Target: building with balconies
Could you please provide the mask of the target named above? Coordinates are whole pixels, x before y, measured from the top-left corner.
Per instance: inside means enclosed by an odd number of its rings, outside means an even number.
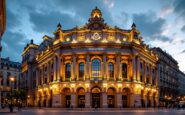
[[[34,44],[32,40],[25,48],[22,54],[22,80],[24,87],[28,89],[29,98],[28,101],[30,105],[46,107],[62,107],[66,108],[71,107],[150,107],[158,105],[158,79],[156,65],[159,57],[150,49],[148,45],[144,44],[143,40],[138,31],[134,23],[128,30],[110,26],[105,23],[101,12],[97,7],[92,10],[88,23],[83,26],[75,27],[64,31],[59,23],[53,37],[45,35],[41,44],[40,45]]]

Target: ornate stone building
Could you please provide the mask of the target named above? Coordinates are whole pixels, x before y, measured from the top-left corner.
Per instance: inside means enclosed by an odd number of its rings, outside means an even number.
[[[114,107],[149,107],[158,105],[158,79],[156,65],[158,57],[147,45],[143,43],[135,24],[131,25],[131,29],[127,30],[116,27],[111,27],[104,22],[101,11],[97,8],[92,10],[88,23],[83,26],[77,27],[67,30],[63,30],[61,25],[59,24],[56,31],[54,33],[54,37],[44,36],[43,41],[40,45],[34,44],[32,40],[25,48],[22,54],[22,73],[21,80],[27,85],[21,86],[28,89],[29,98],[28,99],[28,103],[33,106],[54,107]]]
[[[181,73],[180,69],[179,71],[178,63],[173,57],[161,49],[162,48],[156,47],[158,48],[153,48],[153,51],[157,53],[159,58],[159,60],[157,64],[158,71],[159,75],[159,98],[160,106],[166,106],[173,105],[175,102],[179,94],[179,89],[178,91],[179,85],[182,83],[179,80]]]
[[[1,89],[0,96],[0,107],[2,103],[3,104],[7,104],[10,103],[10,99],[9,101],[8,98],[9,96],[10,98],[11,88],[16,89],[18,89],[19,75],[20,77],[21,69],[21,63],[10,61],[10,59],[8,58],[2,58],[1,61],[1,66],[0,70],[1,68],[0,77],[1,77],[0,82],[0,91]],[[13,83],[10,81],[10,77],[12,77],[12,75],[15,79]]]

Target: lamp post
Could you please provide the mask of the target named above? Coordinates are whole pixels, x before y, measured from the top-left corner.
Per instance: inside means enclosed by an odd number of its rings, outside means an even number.
[[[11,99],[10,112],[13,112],[13,106],[12,102],[13,96],[13,83],[15,80],[16,79],[12,76],[8,79],[10,79],[11,85]]]

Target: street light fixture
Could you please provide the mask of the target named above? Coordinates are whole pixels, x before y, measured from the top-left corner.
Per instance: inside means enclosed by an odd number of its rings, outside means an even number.
[[[10,76],[9,81],[10,79],[11,85],[11,99],[10,112],[13,112],[13,106],[12,102],[13,94],[13,82],[15,81],[15,77],[14,76]]]

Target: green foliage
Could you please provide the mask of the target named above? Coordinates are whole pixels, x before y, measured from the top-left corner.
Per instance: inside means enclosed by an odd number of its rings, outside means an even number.
[[[16,89],[18,90],[14,90],[13,93],[13,98],[19,100],[24,101],[22,102],[26,101],[27,97],[27,93],[26,90],[22,89]]]

